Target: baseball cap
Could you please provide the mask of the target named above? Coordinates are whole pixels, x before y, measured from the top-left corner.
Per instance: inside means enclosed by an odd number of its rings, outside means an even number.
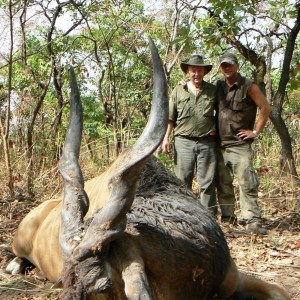
[[[236,55],[232,53],[226,53],[222,55],[221,55],[219,59],[220,65],[223,63],[236,64],[238,64],[238,61]]]

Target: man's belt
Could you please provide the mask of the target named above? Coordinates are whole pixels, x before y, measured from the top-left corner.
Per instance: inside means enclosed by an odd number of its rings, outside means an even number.
[[[178,137],[180,138],[194,141],[198,141],[205,140],[214,141],[216,139],[216,135],[208,135],[200,137],[194,137],[188,136],[178,135],[174,137]]]

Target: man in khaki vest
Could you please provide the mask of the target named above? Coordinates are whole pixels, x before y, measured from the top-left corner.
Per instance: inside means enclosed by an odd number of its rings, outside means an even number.
[[[172,131],[174,130],[174,171],[177,177],[181,179],[187,186],[191,188],[195,169],[196,171],[196,177],[200,187],[200,202],[214,214],[216,213],[215,173],[217,160],[216,157],[216,130],[215,105],[216,89],[214,85],[203,80],[204,76],[211,71],[212,65],[205,63],[201,55],[196,54],[191,56],[189,60],[181,63],[181,70],[188,75],[189,81],[180,83],[174,88],[169,101],[169,119],[167,131],[162,144],[162,151],[166,153],[170,153],[170,143],[169,139]]]
[[[217,98],[218,106],[217,110],[218,128],[220,143],[220,147],[218,153],[218,199],[222,214],[221,221],[234,223],[236,218],[234,213],[235,205],[235,197],[232,183],[234,176],[237,180],[239,185],[239,196],[242,219],[246,226],[246,231],[252,233],[267,234],[267,230],[261,226],[261,212],[257,202],[259,181],[253,166],[251,142],[262,132],[267,121],[272,108],[259,88],[254,82],[242,76],[238,72],[239,64],[236,56],[230,52],[220,57],[220,71],[224,74],[224,79],[217,81],[216,85],[217,89]],[[256,121],[257,106],[259,110],[258,116]]]

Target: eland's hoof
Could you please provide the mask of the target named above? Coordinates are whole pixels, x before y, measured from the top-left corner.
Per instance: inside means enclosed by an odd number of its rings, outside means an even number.
[[[5,270],[6,273],[13,275],[19,274],[24,272],[26,263],[25,263],[24,259],[17,257],[15,257],[7,266]]]

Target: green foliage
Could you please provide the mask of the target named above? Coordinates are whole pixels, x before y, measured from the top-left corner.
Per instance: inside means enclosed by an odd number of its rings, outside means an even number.
[[[224,0],[213,0],[201,3],[199,7],[193,7],[194,3],[163,1],[164,6],[160,7],[155,15],[145,11],[144,2],[135,0],[117,1],[100,0],[80,3],[79,9],[74,5],[65,5],[57,20],[67,19],[71,25],[66,28],[56,26],[52,29],[53,15],[57,8],[57,1],[47,1],[51,8],[39,11],[40,18],[34,26],[26,28],[26,43],[21,47],[21,41],[16,38],[14,51],[12,80],[14,104],[12,108],[12,120],[11,137],[20,143],[19,147],[23,147],[27,128],[45,85],[52,78],[43,103],[39,111],[34,130],[34,158],[44,156],[37,166],[53,166],[54,151],[52,147],[55,144],[58,157],[64,140],[68,121],[69,109],[68,103],[70,89],[68,67],[70,63],[75,67],[84,109],[84,132],[93,142],[108,135],[113,145],[115,138],[125,139],[123,135],[128,128],[134,137],[144,127],[151,108],[152,90],[152,64],[145,34],[153,38],[166,65],[176,59],[169,78],[169,91],[185,77],[179,66],[180,62],[194,52],[200,53],[215,66],[205,79],[213,82],[218,76],[218,56],[226,50],[234,51],[238,56],[242,73],[251,78],[256,69],[256,65],[246,61],[241,51],[242,46],[266,58],[267,48],[266,37],[276,30],[272,38],[274,49],[273,68],[272,72],[273,94],[277,90],[281,75],[282,54],[286,46],[286,37],[296,17],[296,10],[293,1],[282,0],[276,1]],[[297,43],[291,67],[290,79],[286,92],[287,96],[283,108],[284,118],[290,122],[299,111],[299,47]],[[53,133],[54,123],[59,113],[58,95],[53,83],[53,66],[62,72],[57,75],[61,85],[63,106],[58,135],[55,141],[49,140]],[[278,137],[273,131],[265,142],[268,149],[278,142]],[[0,72],[5,88],[7,85],[7,65],[2,60]],[[289,123],[293,142],[297,137],[297,126]],[[42,1],[39,5],[30,1],[33,8],[38,10],[47,3]],[[160,158],[171,168],[171,161],[163,154]],[[180,10],[178,23],[174,24],[175,13]],[[7,9],[6,3],[2,1],[0,9]],[[16,26],[16,37],[20,36],[20,28]],[[65,33],[73,24],[75,29]],[[193,23],[188,23],[193,12]],[[108,115],[104,114],[104,105],[108,111]],[[50,45],[47,38],[51,35],[52,39]],[[19,9],[28,2],[21,2]],[[182,52],[176,57],[182,46]],[[26,45],[26,58],[24,51]],[[17,157],[12,161],[18,161]],[[257,160],[258,165],[262,162]]]
[[[289,97],[286,99],[285,104],[283,108],[284,108],[284,112],[288,115],[297,114],[299,114],[300,110],[299,102],[300,90],[298,89],[294,91],[290,93],[289,92]]]
[[[164,153],[160,153],[158,156],[158,157],[162,162],[169,170],[173,170],[173,160],[172,156],[169,155]]]
[[[100,108],[99,102],[95,101],[95,98],[87,96],[82,96],[81,98],[82,104],[84,108],[84,132],[88,135],[93,139],[98,139],[103,136],[103,133],[106,134],[104,127],[105,118]]]

